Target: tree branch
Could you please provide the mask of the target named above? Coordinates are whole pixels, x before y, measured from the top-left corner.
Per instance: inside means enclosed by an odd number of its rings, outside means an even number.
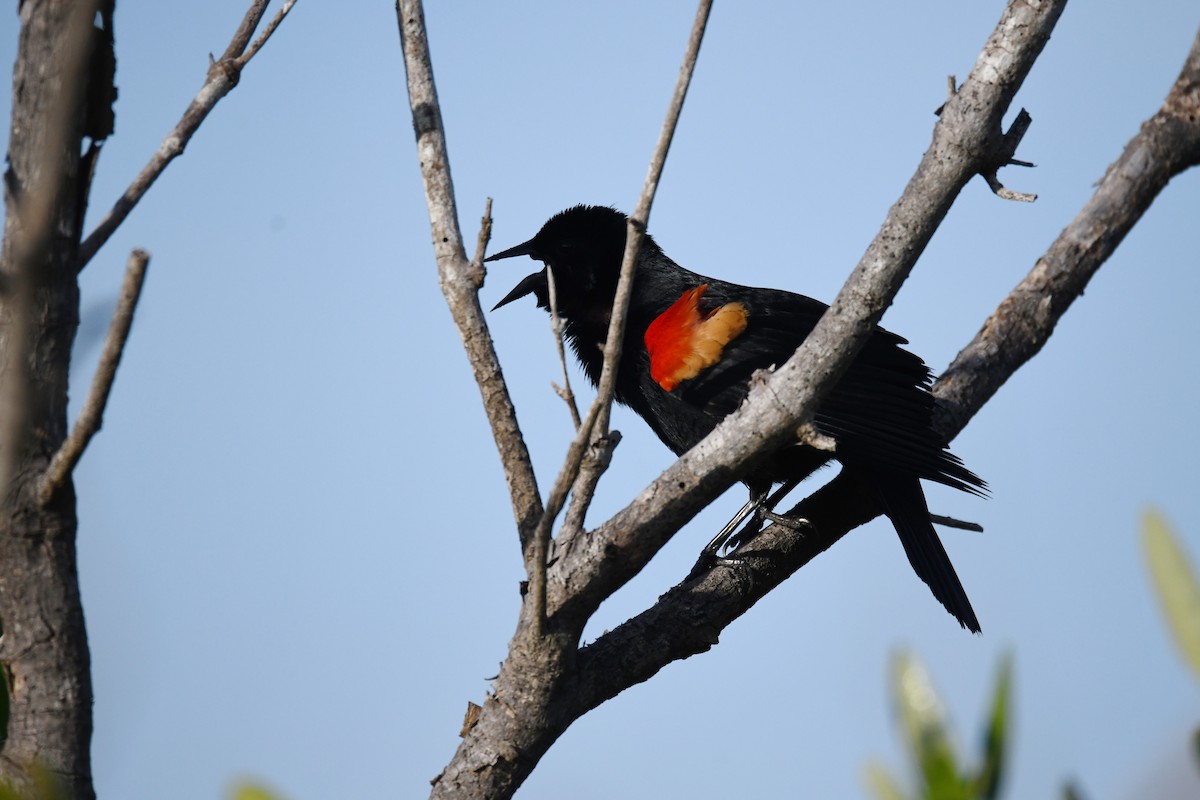
[[[569,372],[563,338],[563,324],[558,312],[556,279],[552,270],[546,270],[548,300],[551,319],[551,329],[554,336],[557,353],[561,370],[563,383],[561,387],[554,385],[555,391],[567,405],[572,421],[574,430],[578,431],[583,424],[575,401],[575,397],[570,385]]]
[[[101,428],[103,415],[132,324],[134,314],[141,292],[150,255],[141,249],[131,252],[119,297],[88,396],[74,428],[55,454],[41,479],[38,490],[38,503],[44,507],[48,505],[73,471],[93,436]]]
[[[254,0],[221,59],[211,62],[204,84],[177,124],[165,138],[150,160],[97,226],[80,245],[77,263],[79,271],[83,269],[112,235],[171,162],[184,152],[185,147],[216,104],[237,85],[242,70],[251,57],[256,54],[293,6],[296,0],[288,0],[249,51],[245,50],[270,0]]]
[[[629,219],[626,243],[604,350],[604,361],[593,406],[599,409],[595,431],[595,446],[601,449],[607,436],[628,307],[632,291],[632,279],[637,255],[647,226],[652,205],[694,71],[712,5],[711,0],[700,0],[677,81],[639,199]],[[575,466],[571,478],[575,490],[570,515],[582,522],[594,494],[598,474],[576,482],[579,467]],[[592,439],[592,430],[583,432],[587,439]],[[596,462],[596,466],[606,462],[602,459]]]
[[[580,508],[571,516],[582,519],[595,487],[595,481],[577,482],[584,456],[595,431],[597,447],[601,445],[607,432],[624,334],[625,321],[632,289],[634,267],[658,184],[692,76],[711,7],[711,0],[701,0],[697,12],[677,82],[638,203],[628,223],[628,233],[605,344],[603,364],[595,398],[587,416],[569,447],[565,463],[557,478],[545,512],[535,531],[534,558],[530,575],[530,592],[533,599],[533,617],[539,630],[544,626],[546,606],[546,555],[549,550],[550,531],[571,487],[579,492],[572,501]]]
[[[408,96],[432,231],[433,246],[438,266],[440,285],[463,342],[499,452],[515,516],[523,553],[528,553],[538,519],[542,516],[542,504],[530,459],[477,296],[484,277],[483,261],[467,262],[459,227],[448,154],[429,52],[422,7],[420,0],[401,0],[395,4],[405,64]],[[483,222],[490,230],[490,217]]]
[[[978,408],[988,401],[1015,370],[1039,352],[1052,333],[1059,318],[1083,292],[1087,284],[1172,178],[1200,162],[1200,36],[1198,32],[1181,72],[1160,109],[1141,126],[1140,132],[1128,142],[1119,158],[1107,170],[1089,201],[993,314],[942,375],[934,390],[939,400],[936,427],[949,438],[959,433]]]

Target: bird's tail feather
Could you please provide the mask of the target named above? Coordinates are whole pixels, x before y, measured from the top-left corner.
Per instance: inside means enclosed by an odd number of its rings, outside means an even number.
[[[974,633],[980,633],[980,625],[950,560],[933,527],[920,481],[915,477],[890,475],[884,476],[877,475],[874,480],[885,513],[896,529],[914,571],[929,587],[936,598],[964,627]]]

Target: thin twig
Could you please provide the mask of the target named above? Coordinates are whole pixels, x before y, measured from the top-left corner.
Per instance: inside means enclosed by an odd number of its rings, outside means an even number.
[[[944,527],[980,533],[984,532],[983,526],[978,523],[956,519],[952,517],[930,513],[930,521]]]
[[[712,5],[712,0],[701,0],[694,21],[684,58],[673,94],[640,197],[629,220],[629,230],[604,353],[605,358],[595,403],[602,408],[598,419],[600,435],[606,434],[615,388],[616,375],[622,349],[626,316],[632,289],[632,280],[641,240],[648,225],[651,209],[665,163],[694,71]]]
[[[281,8],[246,52],[236,59],[240,66],[243,66],[254,57],[282,22],[298,0],[286,0]]]
[[[575,397],[570,385],[569,374],[563,341],[563,324],[557,308],[557,300],[556,281],[553,270],[546,268],[546,272],[551,321],[551,329],[553,333],[562,373],[563,383],[562,387],[553,384],[556,392],[567,404],[574,428],[577,432],[581,426],[581,418],[575,401]]]
[[[232,37],[230,42],[220,60],[234,60],[244,52],[265,13],[270,0],[252,0],[250,6]]]
[[[649,218],[654,198],[694,71],[712,5],[712,0],[700,0],[677,81],[639,199],[629,220],[626,244],[604,351],[604,362],[592,409],[597,409],[595,434],[597,439],[607,436],[615,387],[616,375],[623,343],[626,315],[632,291],[632,282],[636,259]],[[572,505],[580,505],[579,510],[570,512],[577,519],[582,520],[594,494],[595,480],[589,480],[575,486]],[[579,431],[580,436],[593,437],[592,429]],[[576,465],[571,476],[573,482],[578,470]]]
[[[600,478],[610,465],[613,453],[622,439],[621,432],[611,429],[606,435],[595,438],[585,455],[578,474],[572,487],[572,497],[592,497]],[[587,508],[586,503],[572,501],[566,512],[557,540],[560,550],[569,551],[576,536],[582,532]]]
[[[1022,108],[1007,132],[1001,140],[993,157],[993,166],[981,172],[990,189],[1002,199],[1021,202],[1034,202],[1037,198],[1037,194],[1020,192],[1007,188],[998,180],[997,173],[1001,167],[1010,165],[1026,167],[1034,167],[1032,163],[1015,159],[1014,154],[1031,123],[1032,119],[1028,112]]]
[[[103,347],[100,359],[89,392],[74,428],[53,457],[43,476],[38,489],[38,501],[45,508],[73,471],[93,436],[100,430],[104,412],[131,327],[135,310],[140,297],[150,256],[145,250],[137,249],[131,252],[117,303]]]
[[[79,246],[78,269],[82,270],[108,240],[171,162],[184,152],[185,147],[216,104],[237,85],[243,67],[274,31],[295,2],[288,0],[251,50],[242,55],[270,0],[254,0],[223,56],[211,64],[202,87],[173,129],[169,132],[149,161],[109,211]]]
[[[546,587],[547,555],[549,551],[550,532],[554,522],[564,505],[569,492],[579,472],[590,438],[583,435],[585,431],[593,431],[600,409],[598,405],[593,404],[575,437],[570,443],[563,467],[556,478],[542,514],[533,533],[532,545],[527,565],[529,581],[529,595],[532,599],[531,615],[534,635],[541,636],[546,627]]]
[[[482,271],[487,248],[491,235],[493,225],[492,214],[492,207],[493,201],[491,197],[487,197],[485,203],[485,209],[484,214],[481,220],[480,229],[477,239],[477,246],[475,255],[472,261],[472,266],[477,266],[480,271]]]

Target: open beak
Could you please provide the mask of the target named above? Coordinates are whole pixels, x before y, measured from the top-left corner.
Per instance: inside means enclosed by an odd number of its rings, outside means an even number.
[[[536,295],[540,307],[547,303],[548,287],[546,268],[540,271],[527,276],[502,299],[493,307],[493,311],[515,300],[532,293]]]
[[[539,305],[545,305],[548,294],[548,288],[546,268],[526,277],[511,291],[493,307],[493,311],[515,300],[532,293],[536,295]],[[485,258],[485,263],[512,257],[523,256],[537,257],[532,240],[531,240]]]

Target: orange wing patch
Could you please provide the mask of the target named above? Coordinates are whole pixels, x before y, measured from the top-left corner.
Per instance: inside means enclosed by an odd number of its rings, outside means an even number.
[[[705,294],[708,284],[702,284],[683,294],[674,304],[655,319],[646,330],[644,341],[650,357],[652,378],[667,391],[671,391],[681,382],[697,376],[705,369],[717,363],[726,345],[742,333],[747,325],[748,314],[743,304],[735,302],[718,307],[702,318],[699,309],[699,300]]]

